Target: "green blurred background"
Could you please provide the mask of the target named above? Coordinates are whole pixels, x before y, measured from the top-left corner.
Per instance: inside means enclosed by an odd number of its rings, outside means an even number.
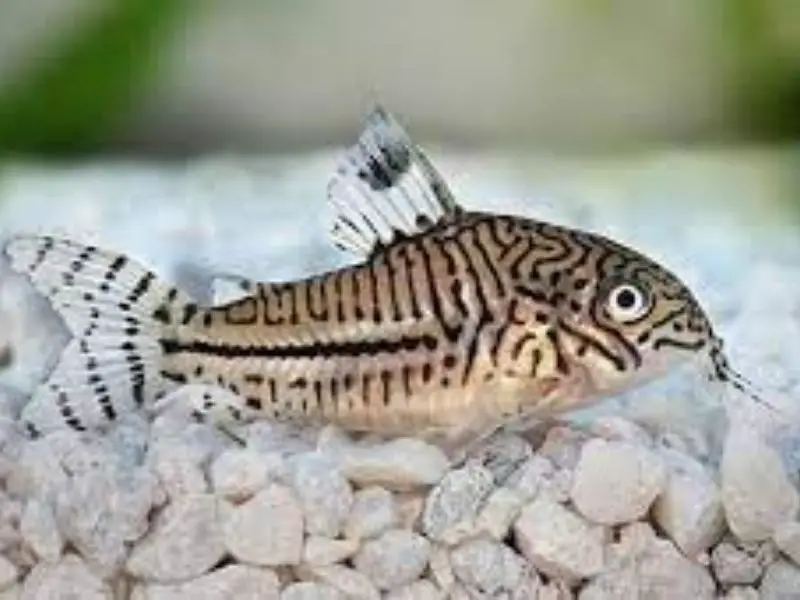
[[[287,152],[347,142],[367,110],[376,99],[397,113],[418,137],[465,148],[524,147],[560,155],[624,155],[677,147],[690,151],[756,147],[779,153],[793,182],[800,162],[792,145],[800,138],[800,0],[512,0],[502,3],[457,0],[388,2],[371,0],[225,0],[1,0],[0,5],[0,154],[16,160],[87,160],[112,156],[160,159],[224,152]],[[786,195],[800,206],[800,191]]]

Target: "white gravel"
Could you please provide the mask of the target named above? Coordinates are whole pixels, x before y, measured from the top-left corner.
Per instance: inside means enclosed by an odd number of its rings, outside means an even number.
[[[253,423],[240,432],[243,443],[179,415],[130,416],[101,437],[57,433],[35,441],[22,440],[12,425],[30,389],[64,341],[63,329],[53,315],[0,267],[0,347],[8,343],[14,360],[0,377],[0,597],[162,600],[230,597],[293,600],[495,598],[552,600],[654,598],[790,599],[800,588],[800,495],[796,473],[800,460],[800,436],[764,435],[750,423],[730,428],[710,389],[691,377],[675,376],[623,396],[529,437],[505,433],[487,441],[466,465],[451,469],[440,450],[412,438],[375,446],[353,442],[337,430],[297,431],[277,424]],[[268,279],[292,278],[343,262],[328,250],[322,226],[311,236],[307,219],[297,219],[298,208],[322,200],[329,155],[296,162],[210,161],[175,170],[132,167],[0,172],[0,236],[19,229],[57,231],[130,252],[207,300],[212,269]],[[762,188],[745,173],[724,171],[712,180],[686,170],[682,180],[669,171],[670,191],[640,182],[633,204],[589,203],[592,198],[616,196],[589,174],[583,187],[571,188],[550,176],[533,185],[518,173],[444,160],[456,175],[454,185],[477,208],[518,212],[594,229],[637,245],[684,275],[719,323],[737,367],[769,389],[773,399],[800,399],[800,285],[800,242],[791,230],[736,227],[728,212],[691,215],[678,204],[696,205],[709,193],[757,197]],[[502,199],[536,196],[564,192],[559,203],[506,202]]]

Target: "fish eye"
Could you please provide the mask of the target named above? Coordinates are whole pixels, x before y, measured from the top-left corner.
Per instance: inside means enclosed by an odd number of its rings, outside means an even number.
[[[622,283],[613,287],[608,295],[606,308],[613,319],[623,323],[630,323],[643,317],[650,309],[650,304],[649,296],[645,290],[639,286],[628,283]]]

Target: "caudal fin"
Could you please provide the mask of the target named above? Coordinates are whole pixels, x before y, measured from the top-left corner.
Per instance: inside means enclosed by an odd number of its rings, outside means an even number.
[[[28,276],[36,290],[45,296],[64,320],[73,335],[48,379],[38,386],[22,414],[22,420],[32,435],[67,426],[77,430],[99,429],[127,413],[149,404],[167,389],[168,383],[160,376],[161,340],[168,332],[169,315],[191,304],[191,300],[174,287],[158,280],[154,273],[123,255],[65,240],[44,236],[19,236],[11,239],[4,248],[13,270]]]

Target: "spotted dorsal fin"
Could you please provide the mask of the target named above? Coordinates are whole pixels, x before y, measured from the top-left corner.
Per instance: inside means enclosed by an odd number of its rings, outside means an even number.
[[[367,256],[403,237],[423,232],[444,221],[456,217],[462,210],[442,177],[393,117],[381,107],[377,107],[369,116],[358,141],[343,154],[328,187],[328,197],[334,216],[330,232],[334,244],[339,248],[363,256]]]

